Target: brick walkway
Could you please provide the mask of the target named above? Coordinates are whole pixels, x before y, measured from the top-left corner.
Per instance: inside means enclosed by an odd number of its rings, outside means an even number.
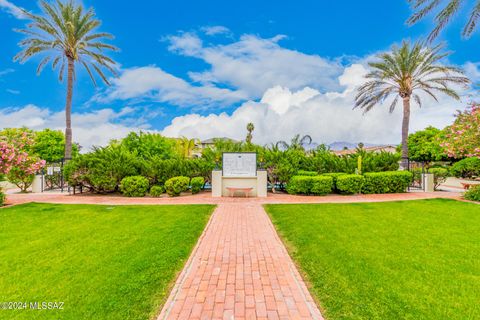
[[[251,203],[225,203],[218,206],[198,245],[177,281],[173,290],[158,319],[323,319],[320,313],[285,248],[276,233],[267,215],[260,204]]]

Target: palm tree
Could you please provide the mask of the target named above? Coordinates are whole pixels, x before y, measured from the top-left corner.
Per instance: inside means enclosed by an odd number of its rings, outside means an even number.
[[[406,22],[410,25],[412,25],[421,20],[427,15],[441,6],[435,17],[436,25],[429,35],[427,40],[433,41],[461,8],[466,1],[464,0],[448,0],[444,1],[440,0],[407,0],[412,6],[415,11]],[[469,38],[477,28],[477,23],[480,16],[480,0],[474,0],[476,1],[471,1],[473,6],[470,11],[469,18],[462,31],[462,37]]]
[[[457,100],[461,99],[458,94],[449,84],[464,85],[469,84],[469,79],[463,76],[463,71],[457,67],[440,65],[438,61],[450,54],[440,52],[443,46],[439,45],[432,48],[417,42],[412,46],[408,41],[404,41],[400,47],[393,46],[392,51],[378,55],[379,62],[368,63],[373,70],[365,77],[369,80],[359,87],[355,99],[355,107],[363,108],[366,113],[376,105],[382,103],[391,96],[395,96],[388,111],[393,112],[400,97],[403,102],[402,145],[402,167],[406,168],[408,153],[407,139],[409,131],[410,109],[411,98],[421,107],[421,99],[419,93],[425,94],[438,101],[435,93],[443,93]]]
[[[179,152],[183,158],[191,158],[195,149],[197,144],[197,140],[195,139],[190,139],[184,136],[182,136],[178,141]]]
[[[301,137],[300,138],[300,134],[296,134],[291,140],[290,144],[284,141],[279,141],[275,144],[277,148],[281,148],[285,150],[302,150],[304,151],[306,146],[308,146],[312,143],[312,139],[310,135],[305,135]]]
[[[71,116],[73,89],[73,84],[76,77],[76,64],[80,64],[85,68],[96,87],[96,82],[93,72],[99,75],[105,84],[110,84],[102,70],[104,68],[115,75],[115,62],[103,53],[105,49],[117,51],[116,47],[101,41],[105,39],[114,39],[110,33],[96,32],[101,23],[95,16],[94,10],[91,8],[85,11],[81,4],[77,4],[72,0],[65,2],[57,1],[51,4],[43,0],[39,2],[43,15],[37,15],[24,11],[25,16],[31,20],[26,29],[16,30],[27,37],[18,44],[23,48],[13,59],[23,64],[33,56],[42,55],[41,60],[37,69],[37,74],[40,74],[46,65],[51,62],[53,71],[59,68],[59,80],[63,82],[65,71],[67,75],[67,91],[65,109],[66,118],[65,141],[65,159],[70,159],[72,154],[72,139]]]
[[[247,144],[251,144],[252,139],[253,137],[252,132],[253,132],[255,128],[253,122],[252,124],[251,122],[247,124],[247,129],[248,133],[246,139]]]

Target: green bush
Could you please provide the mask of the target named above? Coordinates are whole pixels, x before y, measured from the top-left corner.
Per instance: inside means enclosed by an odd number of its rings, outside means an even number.
[[[434,174],[434,186],[435,190],[443,183],[444,183],[449,176],[449,172],[447,169],[438,167],[439,168],[430,168],[428,171],[429,173]]]
[[[396,193],[400,193],[405,192],[412,181],[413,177],[413,173],[406,171],[388,171],[384,172],[364,173],[365,181],[362,188],[362,193],[369,194]]]
[[[190,184],[191,184],[191,188],[192,194],[196,194],[200,192],[204,185],[205,181],[203,177],[194,177],[193,179],[192,177]]]
[[[478,177],[480,176],[480,158],[474,157],[470,157],[472,158],[466,158],[457,162],[456,163],[452,165],[451,170],[452,175],[459,178],[465,178],[469,179],[473,178]]]
[[[149,183],[148,179],[142,176],[129,176],[131,177],[126,177],[121,180],[120,189],[123,194],[129,197],[144,197],[149,189]]]
[[[5,202],[5,198],[6,198],[5,194],[4,194],[2,189],[0,187],[0,206],[3,206]]]
[[[150,188],[149,195],[153,197],[159,197],[165,192],[165,188],[162,186],[159,185],[155,185]]]
[[[338,176],[339,177],[345,175],[347,175],[347,173],[343,172],[332,172],[330,173],[325,173],[321,175],[323,176],[327,176],[332,177],[333,181],[333,186],[332,188],[334,192],[338,192],[337,186],[336,185]]]
[[[299,170],[297,173],[298,176],[317,176],[319,175],[318,172],[314,171],[311,171]]]
[[[291,194],[321,195],[331,193],[333,185],[333,178],[325,176],[293,176],[287,185],[287,192]]]
[[[356,194],[361,193],[363,185],[365,181],[364,177],[365,176],[352,174],[353,175],[342,175],[337,177],[336,180],[336,187],[340,194]]]
[[[179,177],[175,177],[168,179],[165,183],[165,189],[168,195],[173,196],[178,196],[183,192],[188,190],[188,187],[190,180],[188,177],[182,176],[177,176]]]
[[[465,199],[473,201],[479,201],[480,203],[480,185],[471,187],[470,188],[469,190],[465,192],[464,197]]]

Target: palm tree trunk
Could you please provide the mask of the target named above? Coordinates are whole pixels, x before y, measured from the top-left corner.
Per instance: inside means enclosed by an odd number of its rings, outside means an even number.
[[[66,121],[65,138],[65,160],[67,161],[71,159],[72,155],[72,139],[71,116],[72,104],[73,88],[74,64],[74,60],[68,57],[68,73],[67,88],[67,92],[65,110]]]
[[[403,110],[402,133],[402,142],[401,140],[402,147],[401,154],[402,158],[401,165],[403,170],[407,170],[408,168],[408,142],[407,144],[409,132],[410,109],[410,97],[406,97],[404,98],[403,99]]]

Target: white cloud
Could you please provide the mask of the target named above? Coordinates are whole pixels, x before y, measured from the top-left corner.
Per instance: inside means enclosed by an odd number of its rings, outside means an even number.
[[[226,88],[221,88],[211,85],[195,86],[184,80],[170,74],[155,66],[126,69],[120,77],[111,80],[113,86],[104,93],[95,97],[94,100],[102,102],[107,102],[118,99],[125,100],[137,98],[142,99],[149,99],[161,102],[167,102],[176,105],[199,108],[213,104],[218,104],[227,106],[239,101],[245,100],[247,97],[243,92],[231,90]]]
[[[269,88],[279,85],[295,90],[308,86],[321,90],[331,90],[340,88],[337,78],[341,73],[343,68],[338,61],[323,58],[317,55],[310,55],[297,51],[281,47],[278,42],[286,37],[281,35],[268,39],[261,38],[254,35],[243,35],[239,41],[224,45],[203,45],[202,41],[195,34],[186,33],[178,36],[168,37],[171,43],[169,49],[180,54],[201,59],[210,65],[210,69],[202,72],[193,72],[189,74],[192,80],[204,83],[225,84],[248,93],[250,98],[258,98]]]
[[[203,32],[207,35],[209,36],[222,35],[226,35],[231,34],[230,30],[226,27],[217,25],[218,26],[205,26],[200,29]]]
[[[11,94],[17,95],[21,93],[19,90],[10,89],[6,89],[6,93],[7,92]]]
[[[9,69],[1,70],[0,73],[0,77],[5,75],[11,73],[15,72],[15,70],[11,68],[7,68]]]
[[[168,136],[178,136],[183,135],[191,137],[205,138],[225,136],[243,140],[246,133],[246,123],[251,122],[255,123],[254,142],[262,144],[288,139],[297,133],[311,135],[316,142],[330,143],[336,141],[366,142],[375,143],[399,143],[401,136],[401,108],[397,108],[393,114],[388,113],[388,103],[378,106],[364,116],[362,110],[351,110],[354,104],[355,88],[361,81],[366,72],[365,66],[355,64],[345,69],[339,78],[340,84],[347,86],[344,90],[323,93],[308,87],[293,92],[287,88],[278,86],[268,89],[259,102],[246,102],[231,114],[222,113],[218,115],[212,114],[205,116],[193,113],[175,118],[162,132]],[[424,98],[423,109],[413,106],[411,121],[411,132],[424,128],[429,125],[442,127],[451,123],[455,110],[462,107],[461,103],[441,95],[439,104],[428,98]]]
[[[18,19],[26,19],[26,17],[21,8],[17,6],[11,2],[6,0],[0,0],[0,8],[2,9],[13,16]]]
[[[117,112],[111,109],[103,109],[90,112],[76,113],[72,113],[73,133],[74,141],[79,143],[82,147],[82,152],[88,152],[93,145],[99,146],[106,145],[112,139],[117,139],[126,136],[129,132],[148,129],[151,127],[141,120],[139,121],[134,108],[127,107]],[[8,108],[0,109],[2,116],[0,119],[0,129],[14,126],[19,127],[25,126],[34,130],[40,130],[46,128],[63,131],[65,127],[65,116],[64,112],[53,112],[47,108],[42,108],[31,104],[20,108]]]

